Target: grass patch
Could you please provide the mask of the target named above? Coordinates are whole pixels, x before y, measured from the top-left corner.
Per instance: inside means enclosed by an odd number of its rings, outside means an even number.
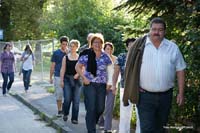
[[[48,91],[46,92],[48,92],[53,94],[55,91],[54,87],[52,86],[48,86],[44,88]]]
[[[62,129],[61,128],[57,128],[57,133],[62,133]]]

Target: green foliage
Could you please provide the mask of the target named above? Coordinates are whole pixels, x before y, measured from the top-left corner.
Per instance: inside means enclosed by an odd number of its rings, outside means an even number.
[[[47,88],[46,86],[47,92],[48,92],[53,94],[55,91],[54,87],[52,86],[48,86]]]
[[[63,35],[67,35],[71,39],[78,39],[81,43],[82,45],[87,43],[87,40],[86,40],[88,33],[93,32],[100,32],[104,35],[105,41],[110,41],[115,45],[116,49],[115,54],[117,54],[125,50],[122,40],[122,32],[114,28],[120,24],[124,24],[126,20],[122,12],[117,12],[113,10],[112,10],[114,6],[113,2],[109,0],[100,1],[94,0],[84,0],[86,1],[79,0],[73,1],[75,0],[62,1],[64,0],[49,0],[45,6],[44,10],[43,19],[41,19],[41,26],[43,30],[43,35],[48,38],[54,36],[59,37]]]
[[[29,0],[24,1],[18,0],[2,0],[2,6],[0,6],[0,20],[4,20],[0,22],[0,27],[2,27],[5,31],[5,40],[9,40],[26,39],[35,39],[40,37],[41,33],[39,27],[39,21],[38,21],[42,13],[42,9],[43,5],[46,0],[35,1]]]
[[[129,14],[130,19],[129,17],[128,21],[129,19],[128,23],[126,23],[123,25],[119,25],[114,29],[117,29],[121,31],[122,33],[123,31],[123,37],[124,39],[122,40],[126,40],[126,39],[131,37],[136,38],[147,33],[148,31],[147,24],[147,20],[150,15],[150,12],[149,14],[145,14],[141,13],[143,14],[139,15],[136,19],[133,14]]]

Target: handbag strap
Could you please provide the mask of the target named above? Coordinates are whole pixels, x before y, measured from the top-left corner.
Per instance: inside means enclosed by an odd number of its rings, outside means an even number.
[[[23,57],[24,59],[22,62],[24,63],[28,58],[31,54],[30,54],[26,57],[27,58]],[[25,56],[25,55],[24,54],[24,56]]]

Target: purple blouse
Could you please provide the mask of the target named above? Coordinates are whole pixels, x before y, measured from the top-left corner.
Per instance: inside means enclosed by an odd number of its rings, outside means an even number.
[[[96,72],[97,74],[95,78],[91,73],[87,71],[87,70],[86,68],[84,74],[86,78],[90,80],[90,82],[99,83],[106,83],[107,81],[107,66],[111,64],[112,63],[110,58],[106,53],[102,52],[101,56],[98,58],[96,58],[97,66],[97,72]],[[82,64],[87,68],[88,55],[84,55],[79,58],[78,63]]]
[[[14,72],[14,63],[15,61],[14,54],[11,52],[10,51],[8,55],[8,53],[4,51],[5,52],[1,53],[0,58],[1,64],[0,68],[1,66],[1,72],[5,73],[9,73]]]

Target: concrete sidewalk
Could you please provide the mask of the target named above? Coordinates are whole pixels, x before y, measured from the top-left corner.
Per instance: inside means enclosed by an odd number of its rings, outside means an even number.
[[[33,111],[26,106],[9,95],[4,96],[0,95],[0,119],[0,133],[57,133],[57,131],[53,128],[47,125],[49,124],[41,120],[39,116],[34,114]]]
[[[48,86],[53,86],[47,82],[36,82],[32,81],[33,83],[28,92],[29,93],[25,93],[22,80],[20,77],[16,77],[12,87],[11,90],[11,95],[18,99],[19,100],[29,107],[36,113],[38,113],[41,117],[55,128],[60,132],[64,132],[81,133],[87,133],[87,131],[85,121],[85,107],[83,102],[80,103],[79,118],[79,124],[72,124],[70,120],[71,118],[71,113],[70,113],[68,121],[66,122],[63,121],[62,117],[58,118],[57,116],[56,118],[57,111],[56,100],[54,95],[50,93],[49,94],[45,88]],[[119,121],[113,119],[113,129],[118,130],[118,127]],[[102,130],[98,129],[97,128],[97,133],[99,133],[103,132]]]

